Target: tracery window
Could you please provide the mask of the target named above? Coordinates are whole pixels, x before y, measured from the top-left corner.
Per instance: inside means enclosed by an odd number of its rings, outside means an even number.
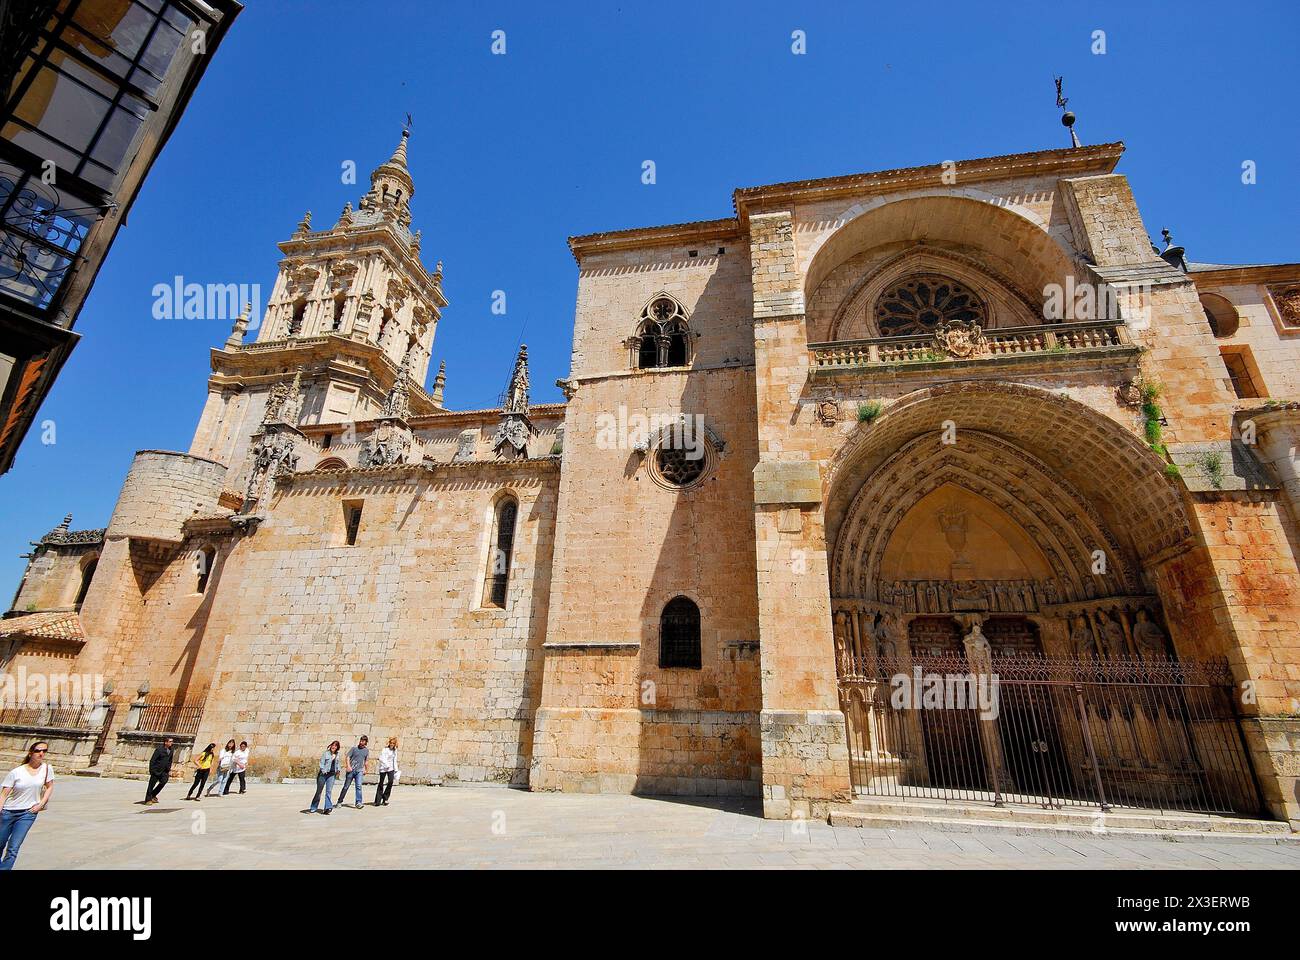
[[[947,323],[956,322],[986,326],[986,310],[977,295],[960,283],[938,275],[921,275],[907,278],[886,289],[878,299],[875,308],[876,326],[881,336],[912,336],[933,333]]]
[[[679,445],[663,444],[655,450],[655,466],[660,477],[672,486],[687,487],[695,483],[703,474],[706,466],[706,458],[701,450],[686,449]]]
[[[684,310],[672,297],[658,296],[643,310],[637,334],[634,338],[637,352],[637,366],[641,369],[665,367],[687,366],[690,360],[689,340],[690,336],[689,323]]]
[[[661,668],[701,669],[701,625],[699,608],[691,599],[679,595],[666,604],[661,614],[660,637],[660,657],[659,664]]]

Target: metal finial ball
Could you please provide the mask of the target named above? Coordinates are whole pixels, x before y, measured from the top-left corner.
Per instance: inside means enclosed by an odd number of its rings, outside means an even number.
[[[1070,111],[1067,111],[1062,115],[1061,120],[1062,124],[1067,127],[1071,127],[1075,124],[1076,117],[1074,113]]]

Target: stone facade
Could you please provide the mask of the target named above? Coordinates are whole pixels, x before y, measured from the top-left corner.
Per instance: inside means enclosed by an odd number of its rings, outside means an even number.
[[[319,232],[306,217],[289,242],[257,341],[243,343],[247,318],[213,354],[207,400],[189,453],[141,452],[129,474],[81,608],[75,664],[117,683],[107,756],[133,756],[132,691],[176,722],[192,708],[197,740],[249,739],[257,775],[304,775],[329,739],[402,737],[405,775],[420,782],[495,781],[544,790],[760,796],[769,817],[819,816],[854,793],[843,678],[847,658],[959,641],[978,653],[985,634],[1040,655],[1122,661],[1226,659],[1240,688],[1240,734],[1268,815],[1298,821],[1295,717],[1300,696],[1300,489],[1296,457],[1299,342],[1288,297],[1300,268],[1200,265],[1151,244],[1112,144],[736,190],[733,218],[571,238],[580,276],[565,404],[530,405],[524,349],[500,410],[452,411],[423,387],[443,299],[440,272],[421,265],[404,138],[359,205]],[[34,559],[13,614],[58,608],[81,566],[49,546]]]

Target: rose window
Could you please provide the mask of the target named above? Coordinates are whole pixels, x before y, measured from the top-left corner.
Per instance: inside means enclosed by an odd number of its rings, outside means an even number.
[[[930,334],[951,322],[985,325],[985,313],[983,305],[974,293],[959,283],[940,276],[921,276],[907,279],[888,288],[879,298],[875,310],[876,326],[881,336],[905,336]]]

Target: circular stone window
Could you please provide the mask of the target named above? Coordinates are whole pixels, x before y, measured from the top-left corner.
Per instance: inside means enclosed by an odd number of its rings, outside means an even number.
[[[703,441],[693,447],[671,444],[671,437],[666,439],[653,449],[650,459],[650,476],[662,486],[679,489],[694,487],[700,483],[706,474],[712,457],[711,446]]]
[[[1208,322],[1216,338],[1225,338],[1234,335],[1238,330],[1240,319],[1236,309],[1230,301],[1220,295],[1207,293],[1200,296],[1200,302],[1203,308]]]
[[[986,325],[986,310],[975,293],[956,281],[937,275],[923,275],[909,278],[886,289],[878,299],[875,310],[876,325],[881,336],[914,336],[931,334],[948,322]]]

